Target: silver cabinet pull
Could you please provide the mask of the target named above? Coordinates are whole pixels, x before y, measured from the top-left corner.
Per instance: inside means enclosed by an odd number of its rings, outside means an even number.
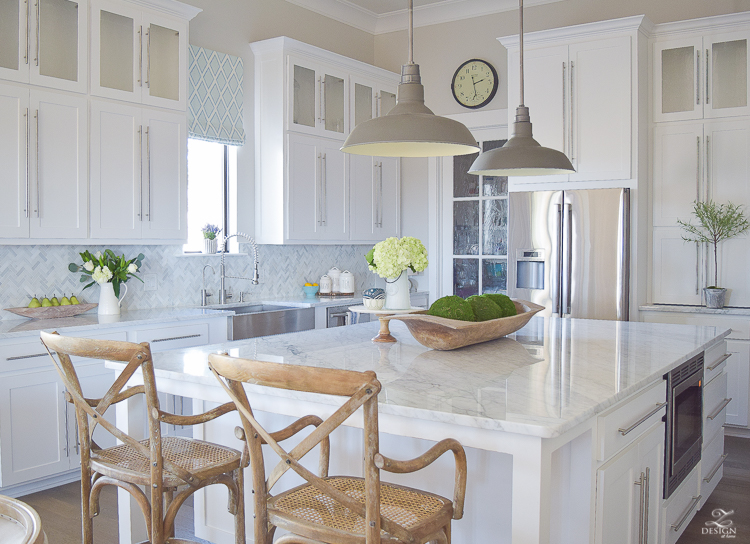
[[[319,99],[318,108],[318,122],[322,124],[322,116],[323,98],[322,81],[322,77],[318,77],[318,101]]]
[[[41,0],[36,0],[35,6],[36,8],[36,41],[35,62],[35,66],[39,67],[40,45],[40,4]]]
[[[709,51],[707,48],[705,51],[706,56],[705,69],[705,102],[707,106],[710,102],[709,91],[709,66],[710,62]]]
[[[379,117],[380,115],[380,111],[381,107],[380,104],[381,96],[380,98],[380,93],[376,93],[375,96],[375,117]]]
[[[36,166],[36,207],[35,212],[37,217],[40,217],[40,198],[41,186],[39,174],[39,128],[39,112],[38,108],[35,112],[36,140],[35,145],[36,143],[35,168]]]
[[[327,223],[327,160],[326,153],[322,153],[322,224],[325,227]]]
[[[653,409],[630,426],[626,428],[619,428],[618,431],[623,437],[628,434],[641,424],[647,420],[667,405],[667,403],[665,402],[656,405]]]
[[[376,186],[375,181],[377,178],[378,163],[373,161],[373,184],[372,188],[373,204],[373,227],[377,228],[378,224],[379,210],[379,197]]]
[[[188,339],[201,337],[201,334],[193,334],[189,335],[179,336],[174,337],[170,337],[157,339],[153,339],[150,343],[166,342],[168,341]]]
[[[6,360],[7,361],[21,360],[26,359],[39,357],[43,357],[49,355],[46,353],[41,353],[37,354],[21,355],[17,356],[7,357]]]
[[[143,166],[142,162],[143,138],[143,125],[139,125],[138,132],[139,144],[138,144],[140,164],[140,169],[139,176],[140,180],[139,201],[139,212],[137,215],[140,221],[143,221]]]
[[[700,136],[695,137],[697,141],[696,162],[696,200],[700,200],[700,183],[701,179],[700,156]]]
[[[696,279],[695,294],[699,295],[699,284],[700,262],[700,244],[696,242],[696,260],[695,275]]]
[[[30,197],[30,127],[29,110],[27,107],[24,114],[26,129],[26,163],[25,181],[26,187],[25,210],[25,217],[29,219]]]
[[[65,445],[64,449],[66,457],[70,455],[69,449],[69,432],[68,407],[64,403],[63,407],[65,414],[64,413],[65,419]],[[66,390],[64,388],[61,393],[65,399]]]
[[[378,222],[377,226],[381,228],[383,227],[383,177],[382,162],[379,162],[378,165],[379,180],[378,203]]]
[[[707,416],[708,421],[709,420],[714,420],[728,405],[733,399],[731,398],[725,398],[718,407],[713,413]]]
[[[688,518],[695,507],[699,503],[702,498],[702,495],[698,495],[697,497],[693,497],[693,499],[690,505],[679,521],[675,524],[671,524],[671,528],[675,531],[679,531],[680,528]]]
[[[648,544],[649,524],[650,491],[650,468],[646,466],[645,476],[645,480],[643,488],[644,496],[644,517],[643,526],[644,544]]]
[[[322,127],[325,129],[326,114],[325,97],[325,75],[321,79],[320,102],[321,118],[321,122],[324,126]]]
[[[705,137],[705,153],[706,157],[705,164],[705,170],[706,186],[707,188],[710,181],[710,138],[707,134]]]
[[[150,31],[148,26],[146,30],[147,50],[147,59],[146,76],[146,80],[145,82],[148,89],[150,89],[150,64],[151,66],[150,57]]]
[[[571,162],[575,162],[574,139],[574,104],[575,100],[574,91],[574,62],[570,60],[570,130],[570,158]]]
[[[711,366],[707,367],[707,370],[712,371],[729,358],[730,358],[732,354],[730,353],[726,353],[719,358],[716,363],[715,363]]]
[[[722,455],[718,463],[704,479],[705,482],[708,483],[710,482],[718,471],[723,465],[728,455],[724,454],[725,455]]]
[[[317,192],[316,199],[316,221],[319,226],[322,226],[322,197],[321,199],[322,191],[322,154],[318,153],[317,155],[316,168],[317,166],[316,192]]]
[[[644,544],[643,534],[644,520],[645,491],[647,486],[646,483],[646,477],[644,472],[641,472],[639,480],[635,481],[634,484],[640,487],[639,515],[638,540],[638,544]]]
[[[562,144],[563,142],[562,148],[563,152],[567,152],[566,143],[566,118],[565,114],[566,106],[566,62],[562,61],[562,132],[563,137]]]
[[[152,179],[151,174],[151,161],[150,138],[150,128],[148,125],[145,130],[146,140],[147,168],[148,181],[147,200],[147,210],[146,216],[149,222],[152,220],[150,210],[151,212],[151,183]]]
[[[696,82],[696,105],[700,105],[700,50],[696,48],[696,76],[695,74]]]
[[[28,0],[23,0],[26,7],[26,23],[25,28],[26,36],[24,56],[24,60],[25,64],[29,65],[29,17],[30,17]]]
[[[142,87],[143,83],[142,84],[143,64],[143,27],[141,24],[138,31],[139,47],[139,67],[137,83]]]

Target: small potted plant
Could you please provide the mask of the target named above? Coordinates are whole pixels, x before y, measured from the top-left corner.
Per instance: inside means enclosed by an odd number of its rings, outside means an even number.
[[[204,254],[213,254],[217,253],[217,247],[218,243],[217,236],[221,230],[218,226],[208,223],[201,229],[204,237]]]
[[[714,284],[703,289],[707,308],[723,308],[727,289],[718,286],[718,244],[724,241],[743,234],[750,229],[750,223],[746,217],[744,207],[730,202],[726,204],[718,204],[710,200],[706,202],[694,202],[693,214],[698,221],[697,225],[679,220],[678,223],[685,231],[682,237],[685,242],[698,243],[704,243],[713,245],[714,268]]]

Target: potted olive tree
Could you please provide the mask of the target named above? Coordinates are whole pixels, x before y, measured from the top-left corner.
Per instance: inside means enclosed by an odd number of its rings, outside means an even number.
[[[685,233],[682,237],[685,242],[700,243],[706,243],[713,246],[714,268],[714,284],[703,289],[707,308],[723,308],[726,294],[726,288],[718,287],[718,244],[724,241],[743,234],[750,229],[750,223],[746,217],[744,207],[730,202],[726,204],[718,204],[710,200],[706,202],[694,201],[693,214],[697,220],[698,224],[694,225],[690,222],[684,222],[678,219],[678,224],[684,229]]]

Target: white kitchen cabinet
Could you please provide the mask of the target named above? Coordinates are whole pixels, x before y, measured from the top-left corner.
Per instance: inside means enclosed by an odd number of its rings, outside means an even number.
[[[374,81],[354,76],[351,77],[350,100],[351,107],[349,119],[352,131],[358,124],[368,120],[386,115],[396,104],[396,85]]]
[[[142,3],[132,3],[125,0],[97,0],[92,3],[91,16],[91,91],[93,95],[185,111],[187,102],[187,19],[194,17],[193,9],[177,3],[170,5],[176,16],[169,16],[155,10],[144,9]],[[184,18],[177,16],[184,13]]]
[[[390,237],[398,237],[400,233],[399,223],[400,213],[400,162],[398,158],[388,158],[353,155],[349,159],[350,201],[350,237],[354,240],[378,241]]]
[[[348,238],[348,222],[346,158],[339,150],[340,143],[291,133],[289,133],[289,179],[288,194],[289,210],[287,239],[292,240],[343,240]]]
[[[727,352],[731,355],[727,361],[726,372],[728,377],[726,398],[733,398],[726,410],[726,424],[747,427],[749,423],[748,416],[750,408],[748,400],[750,396],[750,345],[747,341],[727,340]]]
[[[744,30],[735,32],[703,34],[696,32],[686,37],[661,39],[654,43],[653,50],[654,75],[653,79],[654,117],[655,122],[739,116],[749,114],[748,93],[750,86],[748,56],[748,43],[750,31]]]
[[[604,39],[583,38],[583,32],[575,39],[535,45],[543,33],[532,33],[524,60],[525,80],[525,105],[529,107],[535,139],[542,145],[565,152],[576,170],[571,175],[515,178],[516,183],[579,181],[631,180],[633,120],[632,94],[633,90],[633,36],[627,35]],[[514,111],[520,102],[518,91],[519,57],[517,38],[501,41],[509,50],[509,111]]]
[[[661,492],[664,457],[664,424],[659,422],[635,442],[597,470],[596,491],[596,507],[595,540],[596,544],[638,544],[645,541],[657,543],[659,528],[659,512],[661,504]]]
[[[342,70],[324,64],[290,56],[288,66],[289,72],[289,94],[292,103],[288,105],[291,112],[288,129],[304,133],[343,140],[348,132],[348,85],[347,74]]]
[[[6,0],[0,7],[0,37],[0,78],[63,90],[84,93],[87,88],[87,73],[88,59],[86,54],[88,35],[88,0]]]
[[[29,167],[30,128],[29,109],[29,92],[25,88],[7,85],[0,85],[0,162],[3,166],[0,170],[0,193],[4,196],[0,201],[0,238],[29,237],[29,194],[30,190]]]
[[[653,265],[652,284],[652,300],[657,303],[672,304],[685,304],[700,305],[702,300],[702,288],[706,286],[705,265],[707,255],[705,245],[685,242],[682,238],[683,232],[680,227],[653,227],[653,248],[652,261]]]

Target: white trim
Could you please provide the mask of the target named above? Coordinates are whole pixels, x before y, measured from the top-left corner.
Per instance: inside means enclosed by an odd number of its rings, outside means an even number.
[[[714,34],[721,32],[737,30],[737,27],[745,26],[750,24],[750,11],[707,17],[696,19],[672,22],[655,25],[653,36],[659,38],[667,36],[673,37],[680,34],[696,32]]]
[[[135,5],[169,15],[176,16],[189,20],[193,18],[203,11],[202,9],[180,2],[172,0],[125,0],[128,2]]]

